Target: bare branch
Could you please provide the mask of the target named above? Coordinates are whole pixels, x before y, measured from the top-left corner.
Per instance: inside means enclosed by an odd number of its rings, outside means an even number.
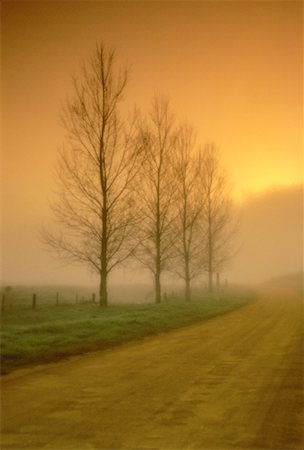
[[[107,305],[107,277],[109,272],[134,253],[134,243],[129,238],[134,221],[133,217],[131,181],[138,169],[141,150],[137,143],[135,119],[131,121],[123,121],[119,112],[128,77],[126,70],[117,69],[115,51],[106,49],[102,44],[98,44],[93,55],[82,68],[80,77],[73,80],[74,92],[64,108],[61,116],[62,124],[67,133],[66,144],[60,154],[57,169],[57,196],[52,205],[57,232],[44,231],[42,240],[61,257],[74,262],[86,264],[100,276],[100,303]]]

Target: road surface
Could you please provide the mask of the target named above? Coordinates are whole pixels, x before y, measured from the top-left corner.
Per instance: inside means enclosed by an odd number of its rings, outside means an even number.
[[[287,295],[269,295],[241,309],[214,319],[117,348],[72,358],[68,360],[31,369],[23,369],[2,378],[2,449],[141,449],[303,449],[302,415],[303,407],[301,353],[303,349],[302,303]]]

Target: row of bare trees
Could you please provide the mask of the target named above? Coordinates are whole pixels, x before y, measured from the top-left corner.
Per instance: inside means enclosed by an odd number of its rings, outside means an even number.
[[[107,283],[110,272],[129,258],[135,258],[153,274],[155,285],[155,303],[161,302],[161,278],[165,269],[173,272],[185,281],[185,297],[188,302],[191,298],[191,282],[205,271],[209,280],[209,290],[213,290],[213,276],[230,255],[229,245],[233,230],[233,212],[227,180],[221,166],[218,154],[213,144],[207,144],[203,149],[197,148],[193,129],[188,125],[178,126],[167,100],[160,97],[155,97],[149,115],[145,117],[137,111],[130,120],[123,120],[121,106],[128,76],[126,71],[117,69],[114,50],[109,51],[102,45],[98,45],[94,54],[82,71],[80,78],[74,80],[74,95],[67,103],[62,115],[62,121],[66,134],[66,145],[62,148],[57,169],[57,196],[52,206],[57,227],[43,231],[43,241],[61,257],[74,262],[86,264],[100,276],[100,305],[106,306],[108,302]]]

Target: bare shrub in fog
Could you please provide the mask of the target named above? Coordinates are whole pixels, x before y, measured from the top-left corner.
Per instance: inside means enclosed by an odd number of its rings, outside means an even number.
[[[202,206],[202,213],[201,218],[204,261],[204,267],[208,274],[208,290],[213,292],[214,273],[220,270],[233,254],[233,238],[237,227],[237,223],[232,203],[231,190],[226,174],[222,167],[219,154],[214,144],[205,144],[202,154],[202,169],[200,172],[200,179],[199,183]]]
[[[109,273],[133,253],[133,248],[128,238],[134,225],[133,202],[130,182],[138,168],[139,156],[140,151],[136,139],[136,127],[123,121],[120,112],[120,107],[127,82],[127,70],[117,68],[114,50],[108,50],[102,45],[98,45],[93,55],[82,69],[80,78],[74,78],[74,94],[67,102],[62,115],[62,123],[67,133],[66,144],[61,151],[57,171],[58,196],[52,207],[57,227],[55,231],[49,229],[43,231],[43,239],[60,257],[76,262],[86,264],[100,276],[100,304],[105,306],[108,302],[107,282]]]
[[[173,168],[176,181],[175,183],[177,196],[175,205],[176,211],[176,237],[174,245],[175,257],[172,263],[172,268],[174,273],[185,282],[185,301],[191,301],[191,282],[201,274],[203,270],[202,259],[202,244],[200,223],[202,208],[201,198],[199,194],[199,184],[198,182],[202,168],[200,155],[195,148],[195,138],[193,129],[188,125],[184,125],[179,128],[175,139]]]
[[[138,260],[153,273],[155,289],[155,303],[161,302],[161,274],[166,269],[171,256],[175,238],[175,234],[173,226],[174,219],[173,210],[176,194],[176,189],[172,163],[173,161],[174,141],[175,133],[173,115],[171,114],[168,101],[159,97],[155,97],[149,117],[142,122],[140,131],[142,144],[144,151],[141,169],[138,175],[138,180],[136,189],[137,201],[137,212],[140,219],[136,232],[136,237],[138,244],[136,255]]]
[[[74,262],[87,264],[100,277],[100,305],[106,306],[108,302],[108,291],[107,286],[109,273],[131,256],[135,256],[153,274],[155,289],[155,303],[161,302],[161,276],[166,269],[172,271],[185,281],[185,299],[191,300],[191,281],[205,270],[209,273],[209,290],[213,289],[213,274],[222,267],[231,254],[230,244],[233,233],[233,209],[227,179],[221,167],[219,157],[213,145],[208,144],[202,153],[195,151],[193,130],[188,125],[177,129],[167,99],[155,96],[149,115],[145,119],[136,117],[129,121],[122,119],[121,107],[128,77],[126,70],[117,68],[115,53],[98,44],[93,55],[83,67],[79,78],[75,78],[73,95],[67,102],[62,114],[62,123],[66,133],[66,141],[60,153],[57,169],[57,196],[52,205],[55,224],[42,232],[42,239],[59,257]]]

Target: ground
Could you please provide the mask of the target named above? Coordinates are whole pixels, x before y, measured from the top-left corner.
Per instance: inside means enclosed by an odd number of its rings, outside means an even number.
[[[301,300],[286,294],[282,295],[268,293],[253,303],[233,312],[178,330],[124,345],[121,347],[74,357],[69,360],[29,369],[22,369],[2,378],[2,449],[51,449],[55,450],[74,449],[230,449],[303,449],[302,423],[303,419],[302,351],[303,347],[302,306]]]

